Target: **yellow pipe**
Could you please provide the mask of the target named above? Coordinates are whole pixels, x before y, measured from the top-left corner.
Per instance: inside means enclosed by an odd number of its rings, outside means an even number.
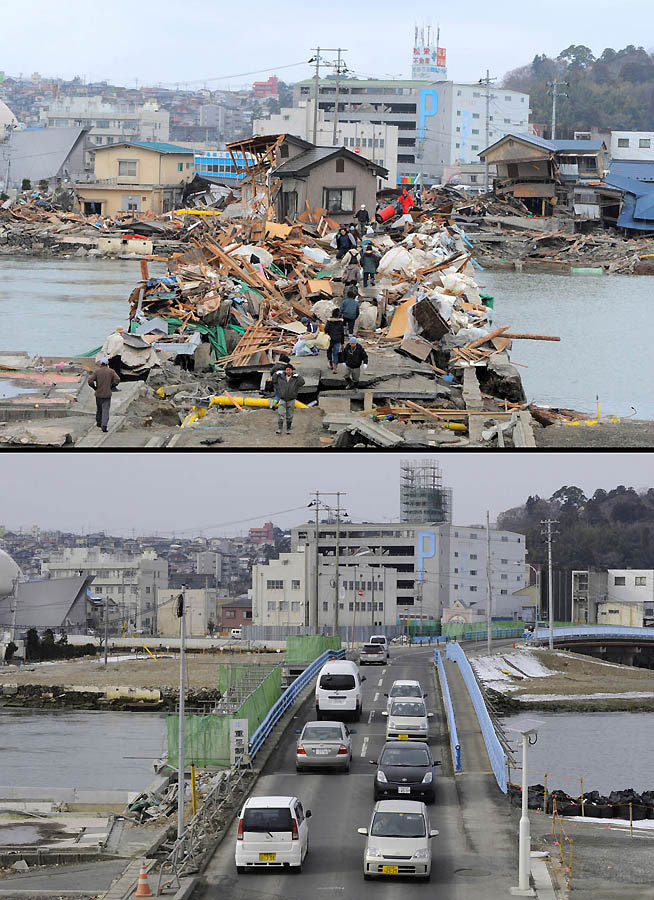
[[[192,813],[194,817],[197,812],[197,798],[196,775],[196,771],[195,764],[191,764],[191,775],[192,797]]]
[[[154,659],[156,660],[158,658],[154,655],[153,655],[147,646],[143,645],[143,649]]]
[[[216,405],[225,406],[233,406],[234,402],[240,406],[262,408],[273,408],[273,400],[264,398],[248,397],[229,397],[221,395],[211,397],[209,407]],[[305,409],[309,407],[297,400],[296,399],[295,404],[295,409]]]
[[[461,423],[453,423],[452,422],[445,424],[446,428],[453,431],[467,431],[468,429],[466,425]]]

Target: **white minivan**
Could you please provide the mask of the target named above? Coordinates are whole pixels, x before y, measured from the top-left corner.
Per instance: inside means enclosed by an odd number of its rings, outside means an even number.
[[[308,850],[308,820],[311,816],[311,810],[304,811],[301,801],[297,797],[285,796],[256,796],[247,799],[240,813],[237,831],[235,858],[237,871],[240,875],[251,868],[290,868],[299,873]]]
[[[360,675],[357,665],[351,660],[331,660],[322,667],[318,676],[315,692],[316,716],[318,720],[327,719],[331,720],[336,717],[347,716],[359,722],[362,705],[362,691],[361,684],[365,677]]]

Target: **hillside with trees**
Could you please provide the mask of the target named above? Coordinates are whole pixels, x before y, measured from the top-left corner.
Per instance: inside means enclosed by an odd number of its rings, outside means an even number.
[[[503,87],[530,93],[531,122],[550,125],[552,108],[551,90],[547,83],[555,80],[569,83],[558,90],[569,95],[557,100],[557,138],[572,138],[575,130],[582,131],[595,127],[602,131],[619,130],[651,131],[654,118],[654,54],[648,52],[641,46],[630,45],[618,51],[607,47],[598,58],[585,45],[570,45],[555,58],[537,54],[531,63],[508,72],[503,79]]]
[[[505,511],[498,516],[498,527],[525,534],[529,563],[547,563],[547,548],[541,536],[541,521],[548,518],[557,520],[558,533],[553,552],[557,566],[579,568],[585,567],[654,569],[654,488],[639,493],[633,488],[621,485],[610,491],[597,489],[589,498],[577,486],[563,486],[547,500],[536,495],[529,497],[524,505]]]

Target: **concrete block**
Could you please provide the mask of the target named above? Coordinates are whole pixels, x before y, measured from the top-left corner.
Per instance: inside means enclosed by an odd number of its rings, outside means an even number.
[[[337,396],[325,394],[321,394],[318,401],[318,407],[328,413],[340,413],[342,412],[349,413],[351,409],[351,401],[349,396]]]

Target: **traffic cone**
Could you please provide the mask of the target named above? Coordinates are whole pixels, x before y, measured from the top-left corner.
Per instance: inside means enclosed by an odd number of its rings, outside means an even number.
[[[149,884],[145,864],[142,864],[138,878],[137,890],[133,897],[142,898],[146,898],[153,897]]]

